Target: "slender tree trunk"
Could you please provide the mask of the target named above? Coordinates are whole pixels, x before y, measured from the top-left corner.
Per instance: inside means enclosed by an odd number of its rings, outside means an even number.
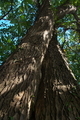
[[[76,89],[76,84],[75,79],[69,69],[65,59],[63,55],[56,39],[56,36],[54,28],[54,18],[48,1],[49,0],[45,1],[40,9],[40,13],[37,20],[35,24],[30,30],[28,34],[22,39],[21,45],[18,46],[18,48],[15,53],[10,56],[0,69],[0,120],[78,120],[80,117],[79,112],[80,114],[80,110],[79,107],[80,103],[79,98],[80,98]]]

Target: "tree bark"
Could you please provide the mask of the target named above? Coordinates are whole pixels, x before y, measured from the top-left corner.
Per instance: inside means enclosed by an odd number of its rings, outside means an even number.
[[[77,86],[75,78],[71,70],[70,69],[65,57],[64,56],[58,43],[57,40],[56,34],[53,34],[53,38],[51,40],[48,48],[44,59],[42,65],[42,77],[40,87],[38,94],[36,103],[35,108],[35,120],[76,120],[80,119],[80,106],[79,108],[80,102],[80,92],[77,91]]]
[[[54,17],[52,12],[50,8],[49,0],[45,0],[42,5],[40,9],[38,18],[34,25],[30,30],[27,35],[23,38],[21,43],[15,53],[12,54],[6,61],[2,66],[0,69],[0,120],[78,120],[80,117],[79,112],[80,114],[79,104],[80,106],[79,96],[76,87],[76,83],[75,79],[72,74],[64,57],[63,53],[62,53],[57,41],[56,36],[54,25]]]
[[[49,1],[46,1],[44,5],[44,2],[41,8],[40,7],[40,12],[41,14],[39,15],[37,20],[35,24],[30,30],[28,34],[22,39],[21,45],[18,46],[18,48],[15,53],[12,54],[6,61],[2,66],[0,69],[0,120],[6,120],[11,119],[18,120],[29,120],[32,113],[32,109],[34,109],[34,106],[36,98],[38,86],[40,82],[41,74],[41,66],[42,62],[50,41],[52,37],[53,29],[53,23],[54,25],[53,19],[53,15],[51,10],[50,9]]]

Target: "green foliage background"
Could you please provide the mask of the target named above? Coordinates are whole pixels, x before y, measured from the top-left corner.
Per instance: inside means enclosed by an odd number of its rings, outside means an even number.
[[[16,49],[16,45],[20,43],[20,39],[24,36],[31,26],[34,25],[34,22],[36,18],[37,14],[37,9],[38,11],[37,4],[36,0],[0,0],[0,64],[2,64],[12,52]],[[55,17],[56,24],[57,38],[60,43],[62,48],[63,48],[65,55],[68,59],[68,61],[72,70],[75,75],[78,82],[80,83],[80,42],[79,34],[75,29],[77,28],[75,22],[76,21],[73,16],[74,15],[69,14],[65,15],[65,17],[57,21]],[[51,8],[56,14],[56,8],[65,2],[67,0],[51,0]],[[69,3],[75,6],[79,6],[80,5],[80,1],[78,0],[69,1],[71,2]],[[78,9],[77,13],[80,18],[80,9]],[[40,0],[40,4],[43,2]]]

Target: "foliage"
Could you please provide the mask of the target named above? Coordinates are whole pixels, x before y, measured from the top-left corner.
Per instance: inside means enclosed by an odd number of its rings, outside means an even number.
[[[67,15],[62,19],[58,21],[57,20],[56,27],[57,25],[59,26],[57,30],[58,38],[59,41],[63,50],[64,50],[65,55],[68,59],[68,61],[72,70],[75,75],[75,76],[79,83],[80,81],[80,75],[79,70],[80,72],[80,65],[79,67],[80,63],[80,50],[79,35],[77,31],[76,32],[77,27],[75,23],[76,23],[74,17],[70,14],[71,15]]]
[[[34,22],[37,8],[36,7],[32,0],[26,0],[28,1],[24,0],[20,1],[18,0],[8,1],[10,0],[4,1],[5,0],[1,1],[0,2],[0,9],[1,7],[0,12],[0,40],[1,38],[0,43],[0,63],[1,63],[6,60],[6,59],[9,55],[12,52],[16,49],[16,45],[19,43],[21,38],[25,35],[27,31],[33,23]]]
[[[25,35],[27,31],[34,23],[36,16],[37,7],[36,0],[21,0],[23,1],[17,0],[3,0],[1,1],[0,2],[0,65],[3,61],[7,60],[6,59],[9,55],[12,52],[16,49],[16,45],[19,43],[21,38]],[[79,77],[80,77],[79,73],[80,69],[79,63],[80,65],[80,50],[79,35],[79,31],[77,31],[77,29],[76,20],[72,14],[66,14],[62,19],[56,20],[56,17],[55,18],[55,22],[56,22],[55,26],[56,28],[58,41],[59,41],[61,45],[64,50],[66,57],[67,57],[71,67],[75,75],[79,82],[80,82]],[[56,16],[56,15],[57,7],[62,5],[66,3],[66,2],[74,6],[78,7],[80,3],[80,1],[78,0],[73,1],[71,0],[51,0],[51,8]],[[79,18],[80,16],[80,9],[77,9],[77,14]],[[43,2],[40,0],[39,3]]]

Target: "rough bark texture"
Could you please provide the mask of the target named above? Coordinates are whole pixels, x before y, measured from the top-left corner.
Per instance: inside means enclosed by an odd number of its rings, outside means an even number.
[[[51,12],[49,3],[48,1],[44,3],[40,10],[41,14],[40,14],[39,18],[29,32],[23,39],[21,45],[19,46],[18,47],[17,51],[11,56],[8,59],[1,68],[0,71],[0,120],[7,120],[12,118],[15,120],[28,120],[30,117],[32,107],[35,102],[37,91],[38,86],[40,81],[41,73],[41,64],[43,60],[44,56],[45,53],[52,36],[53,28],[53,19],[52,12]]]
[[[43,62],[42,65],[42,77],[39,92],[36,103],[35,110],[35,120],[79,120],[80,118],[80,92],[78,91],[77,90],[77,86],[76,81],[74,77],[74,76],[69,68],[68,63],[67,63],[63,53],[62,52],[58,43],[56,39],[56,35],[53,35],[53,37],[50,43],[47,51]]]
[[[79,105],[80,105],[79,97],[76,88],[76,83],[74,78],[70,71],[58,44],[56,38],[56,36],[53,29],[54,28],[54,24],[53,20],[52,11],[50,10],[50,6],[48,1],[45,1],[40,9],[40,14],[38,17],[38,19],[35,24],[30,30],[28,34],[22,39],[21,45],[18,46],[18,48],[15,53],[10,56],[0,69],[0,120],[78,120],[80,117],[79,113],[80,113]]]

